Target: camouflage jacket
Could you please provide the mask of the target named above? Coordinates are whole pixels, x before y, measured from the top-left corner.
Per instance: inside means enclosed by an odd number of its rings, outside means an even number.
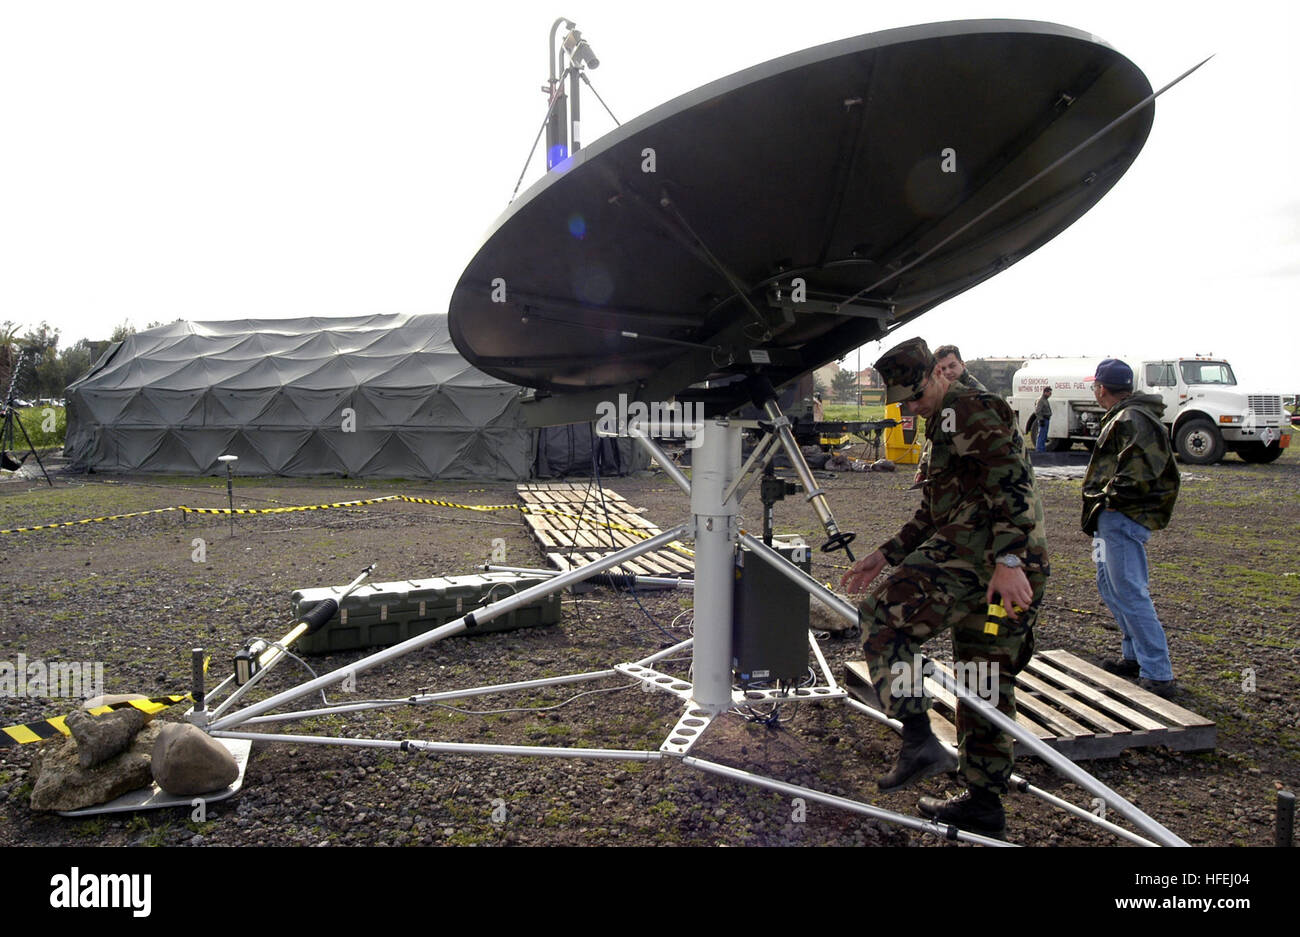
[[[1106,508],[1117,510],[1151,530],[1160,530],[1168,525],[1180,486],[1180,473],[1175,463],[1168,432],[1160,421],[1165,408],[1160,396],[1152,394],[1136,394],[1123,399],[1104,415],[1083,484],[1083,509],[1081,525],[1086,533],[1095,534],[1098,516]]]
[[[988,392],[988,388],[980,381],[969,372],[969,370],[964,369],[962,374],[956,379],[974,390],[984,392]]]
[[[968,563],[987,580],[997,555],[1014,554],[1026,563],[1026,572],[1049,572],[1043,508],[1035,488],[1033,472],[1022,436],[1016,429],[1014,415],[1006,403],[993,394],[977,392],[954,381],[934,417],[926,421],[929,457],[921,507],[897,535],[879,548],[892,565],[897,565],[906,555],[930,538],[940,537],[955,545],[955,558]]]

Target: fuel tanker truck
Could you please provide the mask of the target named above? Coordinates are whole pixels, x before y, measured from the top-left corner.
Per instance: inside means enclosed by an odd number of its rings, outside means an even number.
[[[1120,356],[1134,369],[1134,392],[1161,396],[1166,407],[1162,418],[1180,458],[1188,464],[1209,464],[1221,460],[1227,452],[1236,452],[1246,462],[1263,463],[1275,461],[1290,444],[1291,427],[1280,394],[1247,391],[1238,387],[1231,365],[1226,360],[1210,357],[1145,360]],[[1078,443],[1092,449],[1104,411],[1095,401],[1090,380],[1101,357],[1030,359],[1014,375],[1009,403],[1031,439],[1037,435],[1036,405],[1045,386],[1053,388],[1047,447],[1053,451],[1063,451]]]

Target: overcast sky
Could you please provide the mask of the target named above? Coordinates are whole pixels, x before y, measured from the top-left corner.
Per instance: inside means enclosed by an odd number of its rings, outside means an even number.
[[[243,2],[0,2],[0,321],[51,322],[65,343],[107,336],[117,323],[162,320],[445,312],[452,287],[509,199],[545,110],[546,40],[557,15],[574,19],[601,59],[590,80],[621,121],[738,69],[824,42],[912,23],[991,17],[1047,20],[1090,31],[1133,60],[1158,88],[1210,53],[1217,58],[1159,100],[1152,136],[1126,177],[1080,222],[1014,267],[928,313],[896,335],[959,344],[965,356],[1055,354],[1170,356],[1210,353],[1231,358],[1243,383],[1300,392],[1300,169],[1300,67],[1295,60],[1300,17],[1292,3],[932,2],[883,3],[801,2],[483,2],[452,8],[431,2]],[[586,94],[583,136],[588,142],[615,126]],[[883,349],[871,344],[860,351],[865,366]],[[542,173],[540,155],[531,164],[525,187]]]

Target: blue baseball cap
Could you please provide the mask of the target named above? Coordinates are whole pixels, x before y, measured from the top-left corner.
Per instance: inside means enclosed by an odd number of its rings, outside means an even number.
[[[1133,386],[1133,372],[1130,366],[1120,359],[1108,358],[1100,362],[1091,380],[1098,382],[1108,387],[1126,390],[1131,390]]]

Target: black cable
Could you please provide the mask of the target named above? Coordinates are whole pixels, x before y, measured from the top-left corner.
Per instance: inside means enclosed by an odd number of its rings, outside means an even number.
[[[579,70],[578,75],[584,83],[602,105],[608,114],[617,126],[621,127],[621,124],[601,97],[590,81],[585,70]]]
[[[561,95],[553,93],[552,99],[545,117],[539,130],[509,201],[513,202],[518,193],[519,188],[535,153],[537,144],[550,120],[557,103],[562,99]],[[571,65],[559,79],[559,84],[562,84],[572,67]]]
[[[611,549],[616,551],[620,549],[617,545],[608,506],[603,494],[603,484],[600,477],[598,460],[596,456],[596,445],[595,440],[600,438],[593,433],[592,462],[594,482],[599,498],[606,527],[610,537]],[[653,626],[657,629],[671,642],[676,643],[676,638],[660,624],[641,602],[636,593],[634,573],[632,578],[628,580],[628,591],[639,608]]]

